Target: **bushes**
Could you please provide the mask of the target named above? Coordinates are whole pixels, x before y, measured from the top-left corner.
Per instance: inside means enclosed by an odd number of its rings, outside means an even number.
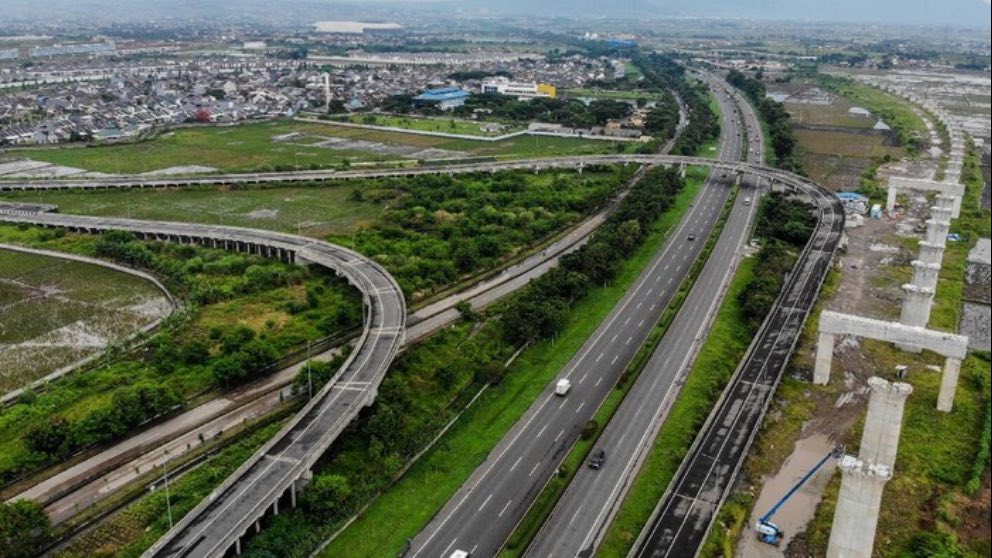
[[[33,502],[22,500],[11,503],[0,502],[0,544],[2,548],[0,552],[3,556],[11,558],[26,558],[38,555],[51,538],[51,522],[41,506]]]
[[[23,435],[24,442],[30,450],[57,458],[65,458],[89,446],[115,439],[135,427],[166,412],[182,403],[183,399],[174,389],[153,383],[145,383],[123,388],[114,393],[110,403],[98,408],[77,421],[70,421],[63,417],[54,415],[27,430]]]
[[[985,397],[985,409],[979,446],[974,459],[971,476],[966,485],[966,489],[969,494],[976,494],[980,488],[983,476],[990,463],[990,444],[992,444],[992,397]],[[977,374],[973,377],[980,384],[982,393],[988,393],[989,376]],[[988,366],[989,358],[983,358]]]
[[[766,125],[775,157],[774,165],[783,169],[802,174],[802,166],[795,152],[796,141],[792,133],[789,115],[782,104],[768,97],[764,84],[760,79],[749,78],[739,71],[731,70],[728,74],[726,79],[728,83],[741,90],[750,98]]]
[[[684,183],[672,169],[654,169],[646,174],[633,188],[614,213],[592,237],[588,243],[577,250],[561,258],[559,266],[531,283],[524,292],[508,304],[500,317],[506,340],[515,345],[552,337],[567,324],[569,306],[585,294],[590,286],[604,284],[613,279],[622,260],[630,255],[651,228],[656,218],[667,209]]]

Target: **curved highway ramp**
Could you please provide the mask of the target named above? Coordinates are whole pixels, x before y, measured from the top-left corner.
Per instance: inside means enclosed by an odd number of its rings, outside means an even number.
[[[379,385],[403,341],[406,316],[405,300],[399,286],[385,270],[370,260],[350,250],[321,241],[292,235],[242,228],[45,214],[0,213],[0,220],[96,233],[111,230],[125,230],[146,238],[235,249],[302,263],[321,265],[334,270],[362,292],[364,304],[364,329],[351,355],[332,380],[276,435],[150,549],[144,555],[166,557],[202,557],[223,555],[232,549],[239,550],[241,537],[269,512],[277,513],[281,499],[294,505],[297,492],[309,478],[311,467],[364,406],[373,403]]]

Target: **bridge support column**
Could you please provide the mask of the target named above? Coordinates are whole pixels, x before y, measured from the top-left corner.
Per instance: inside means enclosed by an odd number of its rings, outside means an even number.
[[[879,377],[873,377],[868,379],[868,385],[871,391],[866,419],[859,452],[859,458],[872,463],[886,466],[890,468],[894,467],[900,435],[905,400],[913,391],[911,384],[898,382],[891,383]]]
[[[941,267],[939,263],[927,263],[919,260],[915,260],[911,262],[914,271],[913,277],[911,283],[916,286],[921,288],[935,290],[937,285],[939,274]]]
[[[891,470],[883,465],[876,465],[864,462],[853,456],[845,456],[840,465],[842,479],[826,554],[827,558],[871,558],[883,490],[885,485],[891,477]]]
[[[832,362],[832,356],[835,340],[835,335],[831,333],[819,332],[813,379],[813,384],[824,385],[829,382]]]
[[[901,314],[900,323],[913,327],[926,327],[929,320],[930,313],[935,291],[912,284],[905,284],[902,286],[904,293],[904,297]]]
[[[240,537],[235,540],[235,553],[238,557],[242,554],[241,543]]]
[[[886,208],[887,213],[891,213],[894,209],[895,204],[898,193],[898,188],[889,184],[887,195]]]
[[[942,247],[946,246],[946,239],[949,226],[949,222],[943,221],[939,221],[935,219],[930,219],[926,221],[926,241],[931,244],[935,244]]]
[[[953,407],[953,403],[956,392],[956,388],[960,372],[961,360],[953,358],[946,358],[941,380],[941,384],[937,402],[937,410],[944,412],[950,412]]]
[[[920,261],[926,264],[933,264],[940,265],[945,247],[944,245],[933,244],[926,241],[920,241],[919,245],[920,247],[919,261]]]
[[[685,163],[680,163],[679,166],[679,176],[684,179],[686,176],[686,167]]]

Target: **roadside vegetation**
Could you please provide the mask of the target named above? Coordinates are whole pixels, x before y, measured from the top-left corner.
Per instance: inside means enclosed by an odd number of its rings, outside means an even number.
[[[394,517],[372,531],[363,530],[359,542],[351,529],[336,541],[324,552],[331,556],[382,555],[384,548],[399,551],[406,536],[412,536],[457,487],[523,412],[571,353],[566,347],[578,347],[641,269],[624,262],[629,255],[643,266],[666,231],[677,222],[677,215],[663,213],[674,204],[682,183],[675,171],[659,169],[651,172],[634,187],[617,210],[585,246],[563,260],[559,267],[533,282],[518,294],[481,315],[466,314],[467,321],[441,332],[400,356],[381,387],[375,404],[359,420],[354,431],[340,438],[324,456],[300,510],[281,515],[247,545],[247,556],[283,555],[288,547],[302,555],[319,544],[348,518],[400,479],[401,486],[430,491],[399,503],[393,496],[395,488],[385,493],[386,508],[377,500],[369,513],[403,514],[402,519]],[[406,476],[402,477],[407,463],[463,411],[463,415]],[[436,480],[428,485],[406,479],[426,473]],[[505,364],[521,345],[530,345],[512,365]],[[442,461],[445,472],[443,484],[437,484],[436,469]],[[691,198],[679,197],[678,212],[683,211]],[[472,407],[464,407],[483,388],[484,392]],[[605,299],[591,293],[610,293]]]
[[[797,143],[790,125],[790,117],[783,104],[767,96],[766,88],[761,79],[749,77],[737,70],[731,70],[728,74],[726,79],[728,83],[744,92],[754,106],[765,125],[762,129],[768,134],[774,156],[773,165],[788,171],[803,174],[802,163],[796,152]]]
[[[770,310],[784,282],[784,278],[812,230],[813,220],[806,206],[779,194],[770,194],[762,199],[755,234],[762,246],[758,254],[742,261],[733,279],[726,298],[720,308],[711,330],[665,422],[662,426],[644,463],[605,536],[598,555],[603,557],[626,556],[656,506],[664,494],[697,434],[744,355],[761,322]]]
[[[87,450],[118,440],[150,421],[182,408],[195,397],[236,386],[269,373],[280,358],[301,348],[306,342],[357,327],[361,318],[361,301],[355,290],[331,274],[255,257],[186,245],[137,241],[130,233],[111,232],[99,237],[67,234],[63,231],[4,226],[0,230],[2,240],[102,257],[152,271],[165,279],[186,303],[184,310],[165,321],[161,329],[136,350],[112,349],[85,370],[48,384],[41,392],[28,391],[14,404],[0,410],[0,481],[6,484],[54,463],[72,460]]]

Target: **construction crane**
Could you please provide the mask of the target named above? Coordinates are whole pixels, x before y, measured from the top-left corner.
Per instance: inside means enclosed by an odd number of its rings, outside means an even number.
[[[828,461],[832,458],[837,459],[843,456],[844,452],[843,445],[836,446],[825,456],[782,497],[771,509],[758,519],[755,527],[759,540],[764,543],[776,546],[779,544],[784,533],[776,524],[771,522],[771,519],[780,508],[783,505]]]

